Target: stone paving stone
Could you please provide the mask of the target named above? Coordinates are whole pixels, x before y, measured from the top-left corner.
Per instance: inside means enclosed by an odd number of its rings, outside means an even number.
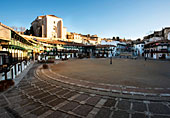
[[[78,106],[80,105],[76,102],[70,102],[59,109],[66,111],[71,111]]]
[[[143,112],[147,111],[146,104],[145,104],[141,102],[133,102],[133,108],[131,108],[135,111]]]
[[[93,96],[95,97],[92,97],[86,101],[86,103],[94,106],[98,103],[101,98],[102,97],[97,96]]]
[[[87,117],[93,117],[98,113],[100,109],[93,107],[93,108],[90,112]]]
[[[170,102],[165,103],[170,107]]]
[[[157,115],[153,115],[155,116],[151,116],[151,118],[170,118],[170,116]]]
[[[2,113],[4,114],[0,114],[0,118],[11,118],[9,114],[7,113]]]
[[[0,96],[0,102],[5,100],[4,96]]]
[[[3,113],[7,111],[3,108],[1,106],[0,109],[0,114],[1,114]]]
[[[89,96],[85,94],[81,94],[81,95],[74,99],[75,100],[79,101],[83,101],[87,99]]]
[[[67,92],[64,96],[64,97],[69,98],[77,94],[76,92],[69,92],[68,94]]]
[[[32,84],[39,85],[45,85],[46,83],[42,81],[39,81]]]
[[[21,115],[23,115],[25,113],[30,112],[30,111],[39,107],[40,107],[40,104],[38,103],[30,103],[32,104],[28,104],[24,106],[14,110],[16,111]]]
[[[60,111],[54,111],[54,112],[46,117],[47,118],[64,118],[68,115],[67,114]]]
[[[113,118],[129,118],[129,114],[127,112],[118,110],[119,111],[115,111],[112,117]]]
[[[40,99],[40,101],[46,103],[51,101],[57,98],[57,97],[53,95],[48,95],[50,96],[45,97],[42,99]]]
[[[110,115],[112,111],[110,109],[106,108],[101,108],[100,110],[95,117],[96,118],[109,118]]]
[[[32,78],[34,77],[30,78],[30,82],[33,83],[40,82],[38,81],[41,81],[36,78]]]
[[[37,116],[33,114],[26,114],[22,117],[25,118],[37,118]]]
[[[114,107],[114,106],[116,102],[116,100],[114,99],[109,99],[105,102],[104,106],[109,107]]]
[[[23,95],[19,96],[17,96],[9,98],[8,99],[8,100],[10,103],[14,103],[23,102],[21,101],[27,99],[27,97]]]
[[[34,84],[40,88],[50,87],[50,85],[46,83],[42,83],[44,84],[38,84],[38,85],[36,84]]]
[[[12,97],[17,96],[22,94],[22,92],[18,91],[16,92],[10,93],[6,93],[5,96],[8,97]]]
[[[5,93],[3,94],[7,95],[5,94],[10,94],[15,93],[20,91],[16,88],[12,88],[12,89],[8,91]]]
[[[24,80],[21,80],[19,84],[19,86],[23,86],[28,85],[28,82]]]
[[[38,78],[32,77],[30,78],[29,76],[30,81],[33,82],[37,82],[41,80],[36,79]],[[28,77],[27,78],[28,80]]]
[[[31,114],[33,114],[37,116],[39,116],[44,113],[50,109],[49,107],[43,107],[43,106],[39,108],[32,111]]]
[[[39,94],[34,96],[34,98],[39,99],[40,99],[49,95],[49,93],[45,92],[43,92]]]
[[[69,92],[69,90],[62,90],[58,92],[55,94],[60,96],[65,94]]]
[[[3,99],[3,100],[0,101],[0,107],[4,107],[8,105],[8,102],[7,101]]]
[[[35,89],[32,91],[27,93],[26,91],[26,93],[31,96],[33,96],[34,94],[34,96],[39,94],[43,92],[42,91]]]
[[[25,78],[25,77],[18,83],[21,84],[27,84],[28,82]],[[26,76],[27,76],[27,75],[26,74]]]
[[[160,114],[170,114],[170,110],[166,105],[159,103],[152,103],[148,104],[149,106],[149,111],[153,113]]]
[[[24,90],[28,89],[32,87],[30,84],[24,85],[20,84],[18,87],[22,89],[23,90]]]
[[[79,115],[86,116],[87,116],[90,111],[91,111],[93,107],[88,105],[81,105],[72,111],[74,112],[74,113]]]
[[[54,110],[56,110],[60,108],[69,103],[69,102],[65,100],[65,101],[59,104],[52,108]]]
[[[56,88],[49,91],[51,93],[55,93],[63,89],[59,87],[60,88]]]
[[[29,99],[25,99],[20,102],[17,102],[17,104],[20,104],[18,105],[22,107],[25,106],[26,104],[30,104],[34,102],[33,101]]]
[[[137,113],[133,114],[132,113],[132,118],[147,118],[145,114]]]
[[[35,88],[33,87],[29,88],[23,91],[29,93],[30,93],[38,89],[35,89],[37,88]]]
[[[19,97],[22,99],[27,99],[27,96],[23,94]]]
[[[47,111],[39,116],[37,117],[40,118],[44,118],[53,113],[54,111],[55,110],[51,110],[51,109]]]
[[[107,100],[108,99],[102,99],[104,98],[100,99],[100,100],[95,106],[95,107],[102,108],[102,107]]]
[[[44,87],[43,90],[49,91],[55,88],[55,86],[46,86],[48,87]]]
[[[129,101],[121,100],[123,101],[119,101],[118,104],[118,108],[123,110],[127,110],[130,109],[130,102]]]
[[[16,109],[12,109],[20,115],[22,115],[27,112],[21,107],[17,107]]]
[[[6,113],[13,118],[13,117],[16,118],[21,118],[21,117],[16,111],[11,108],[11,107],[8,106],[4,108],[6,112],[4,113]]]
[[[50,105],[53,107],[54,107],[59,104],[65,101],[65,99],[57,98],[57,99],[48,103]]]
[[[0,100],[4,99],[4,98],[1,94],[0,96]]]
[[[13,109],[16,109],[22,106],[20,106],[21,103],[21,101],[17,101],[19,102],[13,103],[9,106]],[[27,104],[27,99],[26,99],[22,100],[23,101],[22,102],[26,102]]]
[[[81,117],[70,115],[65,118],[79,118]]]

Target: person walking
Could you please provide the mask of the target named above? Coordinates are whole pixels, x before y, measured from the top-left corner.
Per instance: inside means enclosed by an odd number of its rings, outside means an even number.
[[[147,57],[145,57],[145,62],[147,59]]]

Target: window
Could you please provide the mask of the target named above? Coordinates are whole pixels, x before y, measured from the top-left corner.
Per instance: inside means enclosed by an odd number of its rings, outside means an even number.
[[[168,33],[168,40],[170,40],[170,33]]]
[[[18,64],[18,71],[20,71],[20,64]]]
[[[2,60],[2,56],[0,56],[0,65],[3,65]]]

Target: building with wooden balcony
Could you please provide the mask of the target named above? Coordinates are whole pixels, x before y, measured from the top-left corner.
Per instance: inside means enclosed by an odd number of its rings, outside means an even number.
[[[29,59],[33,57],[33,53],[32,55],[33,49],[33,45],[31,42],[24,38],[11,28],[1,23],[0,24],[0,80],[14,79],[17,75],[21,73],[29,64]]]
[[[160,41],[156,41],[145,44],[144,47],[145,50],[144,51],[145,57],[153,59],[170,59],[170,40],[158,40]]]
[[[97,45],[95,48],[95,57],[99,58],[103,58],[110,57],[114,56],[115,52],[115,47],[117,46],[113,45]]]
[[[170,45],[169,47],[170,43],[170,27],[165,27],[167,28],[164,28],[160,31],[156,31],[153,33],[149,35],[144,37],[143,41],[145,42],[144,49],[144,51],[145,57],[153,59],[170,59]]]

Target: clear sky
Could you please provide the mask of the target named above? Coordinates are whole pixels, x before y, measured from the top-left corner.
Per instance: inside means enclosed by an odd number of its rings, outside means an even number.
[[[67,27],[68,31],[86,34],[96,34],[103,38],[110,38],[114,36],[118,36],[121,38],[132,39],[141,38],[146,35],[155,30],[160,30],[164,27],[170,27],[170,0],[1,0],[0,3],[1,7],[0,8],[0,22],[6,25],[11,26],[16,26],[20,27],[22,26],[28,28],[30,27],[30,23],[38,16],[42,15],[51,14],[63,18],[64,26]]]

